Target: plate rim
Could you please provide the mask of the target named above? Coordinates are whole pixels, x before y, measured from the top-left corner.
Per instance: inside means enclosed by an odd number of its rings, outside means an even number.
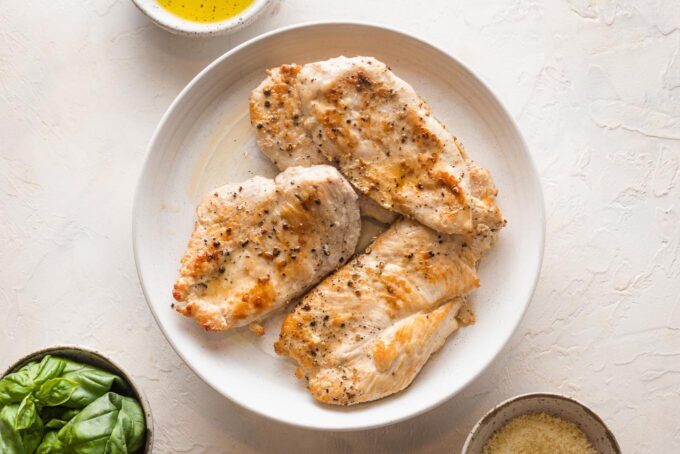
[[[290,426],[321,431],[357,431],[373,429],[398,423],[415,417],[432,410],[462,392],[496,361],[498,356],[506,347],[524,318],[531,302],[540,277],[544,255],[546,231],[546,221],[545,202],[540,175],[529,147],[516,120],[510,113],[506,105],[486,81],[461,60],[438,46],[420,37],[396,27],[375,22],[361,21],[322,21],[302,22],[278,28],[256,36],[236,46],[215,59],[197,74],[179,93],[164,112],[156,127],[146,148],[144,159],[135,190],[132,212],[132,241],[135,266],[145,300],[161,332],[174,351],[196,376],[222,396],[253,413]],[[161,322],[151,301],[140,267],[138,237],[138,226],[142,194],[145,177],[150,168],[151,152],[162,130],[177,106],[210,71],[232,55],[257,42],[278,35],[300,29],[329,26],[359,26],[397,34],[434,49],[453,61],[489,93],[509,122],[525,152],[539,209],[537,216],[539,231],[538,257],[533,271],[533,280],[525,296],[521,314],[501,345],[484,366],[475,373],[456,391],[442,394],[431,403],[416,411],[395,417],[388,417],[372,424],[335,426],[313,425],[279,417],[263,412],[253,407],[249,403],[222,391],[192,365],[179,350]]]

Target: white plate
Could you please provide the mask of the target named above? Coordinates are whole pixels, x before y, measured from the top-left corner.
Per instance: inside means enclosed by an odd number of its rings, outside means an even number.
[[[364,429],[389,424],[417,415],[450,398],[482,372],[502,349],[521,320],[533,292],[540,269],[544,238],[544,211],[540,183],[525,144],[514,121],[485,84],[457,60],[437,48],[401,32],[363,24],[325,23],[301,25],[278,30],[244,43],[213,62],[184,89],[165,114],[152,139],[138,188],[133,215],[133,235],[136,263],[146,298],[163,332],[176,351],[199,376],[220,393],[251,410],[285,423],[317,429],[340,430]],[[344,408],[316,404],[293,374],[294,364],[276,356],[271,345],[279,331],[280,315],[266,323],[267,335],[260,339],[245,329],[224,333],[206,333],[188,318],[181,317],[170,308],[172,286],[178,271],[178,264],[193,227],[195,207],[203,194],[221,184],[240,181],[256,174],[275,175],[275,169],[257,149],[248,119],[248,94],[265,76],[265,69],[289,62],[303,63],[342,55],[371,55],[387,63],[395,73],[413,85],[417,92],[428,101],[439,119],[462,140],[473,158],[491,171],[500,190],[498,203],[509,221],[495,247],[483,261],[480,271],[481,287],[473,296],[478,322],[452,336],[441,351],[435,355],[406,391],[373,403]]]

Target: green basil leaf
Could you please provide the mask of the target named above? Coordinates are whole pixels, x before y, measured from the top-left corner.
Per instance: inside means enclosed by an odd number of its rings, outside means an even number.
[[[0,404],[5,405],[21,402],[28,394],[36,390],[47,380],[60,376],[66,365],[65,359],[45,355],[40,362],[32,362],[22,367],[19,371],[9,374],[0,381]]]
[[[89,365],[75,363],[68,360],[62,376],[78,384],[70,398],[64,405],[68,407],[81,409],[88,405],[100,397],[114,388],[119,391],[125,393],[129,393],[129,387],[120,377]]]
[[[23,444],[25,449],[27,453],[32,453],[36,450],[40,443],[43,436],[44,431],[44,427],[41,419],[36,417],[33,422],[33,424],[29,427],[20,431],[23,440]]]
[[[132,424],[127,415],[123,412],[118,412],[118,418],[114,427],[106,444],[104,452],[107,454],[127,454],[128,451],[126,445],[126,430],[130,430]]]
[[[144,413],[142,408],[138,401],[129,397],[124,397],[121,412],[126,414],[132,425],[126,430],[126,440],[128,452],[135,452],[140,451],[143,449],[145,441],[146,423]]]
[[[94,401],[72,419],[59,431],[58,436],[67,451],[76,454],[104,453],[113,454],[125,454],[137,452],[144,446],[145,424],[143,412],[140,405],[134,399],[109,392]]]
[[[47,380],[61,376],[66,366],[67,360],[58,357],[54,357],[50,355],[46,355],[41,361],[35,378],[34,380],[36,388],[46,382]]]
[[[24,450],[23,441],[18,430],[15,426],[16,416],[19,406],[18,404],[4,406],[0,411],[0,452],[8,454],[24,454]]]
[[[11,404],[3,407],[0,411],[0,451],[4,454],[16,454],[33,453],[40,443],[43,433],[43,425],[41,419],[37,417],[37,413],[30,426],[20,429],[16,425],[20,408],[20,404]]]
[[[35,378],[39,367],[39,363],[33,362],[21,368],[19,371],[9,374],[0,380],[0,405],[7,405],[21,402],[27,395],[33,391]]]
[[[15,422],[15,427],[19,430],[31,428],[35,423],[35,419],[39,418],[35,399],[32,394],[28,394],[22,401],[17,411]]]
[[[143,448],[145,427],[145,421],[142,409],[137,401],[128,397],[124,397],[122,401],[122,406],[110,438],[107,444],[105,452],[111,454],[126,454],[132,452],[136,452]]]
[[[50,431],[46,433],[35,454],[65,454],[66,452],[62,444],[59,440],[56,431]]]
[[[67,420],[67,421],[71,419],[79,413],[81,411],[78,409],[68,409],[62,414],[61,419]]]
[[[115,425],[119,410],[122,405],[122,397],[113,393],[107,393],[86,407],[60,430],[58,434],[60,440],[68,451],[75,453],[103,453],[109,437]]]
[[[36,399],[44,406],[55,406],[63,404],[69,400],[76,389],[77,383],[71,380],[64,378],[52,378],[43,383],[35,394]]]
[[[66,420],[62,420],[54,418],[45,423],[45,428],[48,429],[54,430],[56,429],[60,429],[66,425],[68,421]]]
[[[49,392],[47,388],[41,392],[39,400],[43,405],[64,405],[71,408],[81,409],[111,390],[125,394],[129,393],[129,387],[120,377],[92,366],[75,362],[67,359],[47,355],[39,362],[33,362],[28,364],[15,373],[9,374],[0,381],[0,405],[6,405],[21,402],[30,392],[36,392],[49,381],[61,377],[69,380],[76,385],[67,401],[60,402],[63,395],[69,393],[67,385],[63,383],[56,389]],[[50,397],[46,397],[49,393]]]

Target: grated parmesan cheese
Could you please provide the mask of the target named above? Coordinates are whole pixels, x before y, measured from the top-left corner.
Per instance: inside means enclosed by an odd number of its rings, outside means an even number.
[[[513,418],[500,429],[493,434],[483,449],[483,454],[598,454],[587,437],[575,424],[558,417],[549,415],[545,413],[534,413]]]

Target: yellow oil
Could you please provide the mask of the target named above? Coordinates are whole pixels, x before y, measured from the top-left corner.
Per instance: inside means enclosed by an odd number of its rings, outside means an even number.
[[[219,22],[236,16],[249,7],[253,2],[253,0],[157,0],[160,5],[175,15],[184,19],[196,22],[204,23]]]

